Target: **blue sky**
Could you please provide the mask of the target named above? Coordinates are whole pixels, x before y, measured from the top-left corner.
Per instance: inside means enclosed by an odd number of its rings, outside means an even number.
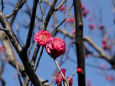
[[[90,36],[96,44],[100,46],[101,48],[101,39],[102,41],[101,33],[97,27],[92,31],[89,30],[88,26],[89,22],[88,21],[88,17],[96,15],[96,19],[93,20],[93,23],[96,24],[100,24],[99,19],[99,12],[101,9],[102,13],[102,22],[105,26],[107,31],[111,26],[113,32],[114,31],[115,31],[113,28],[114,28],[113,19],[114,18],[112,8],[112,0],[82,0],[83,3],[86,7],[90,9],[90,13],[87,17],[83,19],[84,25],[84,36]],[[91,79],[91,82],[92,86],[114,86],[115,82],[107,81],[105,78],[105,73],[109,75],[113,74],[115,77],[115,71],[113,70],[108,70],[104,71],[99,69],[100,68],[93,67],[86,65],[86,79]],[[54,63],[52,58],[46,53],[45,49],[44,48],[44,52],[41,59],[39,67],[36,73],[41,77],[46,80],[48,79],[51,84],[51,80],[53,72],[56,68],[56,67],[55,63]],[[15,73],[16,75],[16,70],[7,63],[5,67],[4,74],[3,72],[3,77],[6,81],[6,86],[19,86],[19,83],[17,78],[16,80],[13,76]],[[99,67],[102,63],[106,64],[109,69],[110,66],[106,61],[102,59],[94,58],[91,56],[89,56],[86,60],[86,64],[89,64],[94,65]],[[71,62],[72,61],[67,60],[61,67],[61,68],[65,68],[67,70],[66,75],[66,76],[70,76],[75,70],[76,68],[76,64]],[[26,20],[28,24],[29,22],[29,17],[23,13],[19,13],[17,18],[15,19],[18,20],[15,24],[14,22],[13,28],[17,27],[16,26],[16,24],[21,22],[21,23]],[[20,36],[24,43],[27,35],[27,29],[23,29],[23,27],[19,25],[18,26],[20,29]],[[13,7],[5,5],[4,15],[5,13],[5,15],[11,12]],[[76,55],[74,51],[76,49],[71,49],[69,53],[69,55],[72,59],[76,60]],[[73,86],[77,86],[77,78],[76,80],[77,74],[72,78],[74,79]],[[59,20],[63,19],[63,13],[60,13],[59,18],[60,16]],[[66,1],[70,4],[67,5],[71,5],[72,1],[73,0],[68,0]],[[28,4],[32,5],[31,1],[28,0]],[[71,13],[73,16],[73,9],[72,7]],[[57,35],[63,38],[63,36],[59,34]],[[11,1],[14,3],[16,3],[16,0]],[[62,57],[60,57],[56,60],[60,61],[58,60]],[[40,16],[39,12],[36,13]],[[52,26],[51,25],[50,23],[48,27]],[[11,0],[7,0],[5,1],[9,1]],[[52,22],[52,18],[51,21],[49,22]],[[64,27],[62,26],[61,26],[62,28]],[[15,29],[13,29],[15,31],[16,33]],[[75,47],[74,44],[73,47]],[[70,39],[65,39],[68,40]],[[51,1],[53,0],[49,0]],[[69,28],[71,28],[70,26]],[[25,6],[24,7],[25,9]],[[39,7],[38,8],[39,10]],[[22,16],[23,15],[25,16]]]

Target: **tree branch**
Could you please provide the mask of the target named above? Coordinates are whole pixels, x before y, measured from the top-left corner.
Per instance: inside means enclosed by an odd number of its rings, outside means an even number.
[[[17,14],[17,13],[23,6],[26,2],[26,0],[22,0],[24,1],[18,6],[8,15],[5,17],[10,18],[12,16]],[[13,21],[13,20],[12,19],[12,21]]]
[[[107,55],[106,54],[103,50],[96,45],[91,39],[92,38],[86,37],[84,37],[84,41],[86,41],[97,51],[100,55],[102,59],[103,57],[106,61],[110,62],[110,57]]]
[[[1,3],[2,13],[4,9],[4,4],[3,0],[1,0]]]
[[[51,17],[51,16],[55,10],[55,7],[57,0],[53,0],[53,2],[47,15],[45,21],[44,30],[46,30],[48,24]]]
[[[82,73],[78,73],[78,86],[86,86],[85,79],[85,60],[83,50],[83,25],[82,18],[81,9],[81,5],[79,4],[81,4],[80,0],[73,0],[74,6],[75,19],[76,31],[75,39],[76,43],[75,45],[76,45],[77,60],[77,64],[79,65],[76,65],[80,68],[82,68],[83,72]]]
[[[4,29],[5,28],[8,30],[6,31],[5,31],[9,39],[15,48],[18,54],[19,55],[22,62],[24,66],[25,70],[33,84],[35,85],[33,86],[41,86],[41,83],[34,71],[29,60],[28,61],[27,53],[24,49],[23,51],[22,48],[20,44],[18,39],[17,39],[10,26],[7,20],[4,15],[3,15],[1,11],[0,12],[0,21]]]
[[[37,56],[37,55],[39,51],[40,45],[37,44],[35,48],[33,56],[31,62],[32,66],[34,67]]]
[[[22,47],[19,41],[13,32],[11,28],[9,23],[8,22],[6,18],[2,13],[0,10],[0,21],[3,27],[3,28],[7,29],[5,31],[11,42],[13,44],[16,49],[18,53],[22,50]]]
[[[13,16],[11,17],[10,22],[11,27],[15,19],[18,12],[19,11],[15,12]],[[18,0],[14,9],[19,7],[21,4],[22,0]]]
[[[24,47],[27,52],[28,47],[29,48],[31,41],[32,34],[34,29],[35,17],[36,17],[37,5],[39,1],[40,0],[34,0],[32,13],[32,17],[31,18],[29,31],[26,42],[26,45]]]

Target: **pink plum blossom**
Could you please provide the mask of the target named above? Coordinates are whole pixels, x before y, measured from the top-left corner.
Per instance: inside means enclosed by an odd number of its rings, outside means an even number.
[[[65,42],[60,38],[56,37],[54,38],[50,41],[50,42],[46,44],[46,50],[49,55],[53,58],[56,58],[61,55],[64,54],[64,53],[66,49],[66,45]]]
[[[62,86],[63,77],[62,76],[59,71],[58,73],[57,71],[55,78],[55,84],[57,84],[57,86]],[[64,68],[60,70],[62,71],[62,72],[65,77],[66,68],[65,70]]]
[[[41,30],[39,31],[34,35],[34,40],[39,44],[37,45],[43,46],[47,45],[45,44],[52,40],[52,35],[47,31]]]
[[[71,80],[70,78],[71,77],[66,77],[66,78],[68,81],[70,79],[70,81],[69,82],[69,86],[72,86],[73,82],[73,81],[72,77]]]

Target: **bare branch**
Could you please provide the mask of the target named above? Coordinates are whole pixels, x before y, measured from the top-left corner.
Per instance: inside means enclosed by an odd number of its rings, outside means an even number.
[[[86,86],[85,77],[85,61],[83,49],[83,24],[82,20],[81,7],[81,1],[79,0],[73,0],[74,6],[75,21],[76,29],[75,41],[76,41],[75,45],[76,45],[77,61],[77,64],[78,68],[82,68],[83,72],[82,73],[78,73],[78,86]]]
[[[36,71],[39,65],[39,63],[41,59],[41,57],[43,53],[44,46],[43,46],[40,53],[37,63],[35,67],[35,71]]]
[[[52,15],[55,10],[54,10],[57,0],[53,0],[53,2],[50,8],[45,20],[44,30],[46,30],[47,26]]]
[[[3,0],[1,0],[1,3],[2,13],[4,9],[4,4]]]
[[[31,41],[31,39],[34,28],[35,19],[36,15],[37,5],[39,1],[40,0],[35,0],[33,4],[32,17],[31,16],[30,26],[27,38],[26,43],[26,45],[24,47],[26,51],[27,51],[30,45]]]
[[[11,16],[10,23],[11,27],[17,15],[18,11],[17,12],[16,11],[12,17]],[[14,9],[19,7],[21,4],[22,0],[18,0]]]
[[[40,46],[37,44],[35,48],[31,62],[32,66],[34,67],[37,56],[37,55],[39,51]]]
[[[8,18],[9,18],[17,13],[23,6],[26,2],[26,0],[22,0],[24,1],[18,6],[20,7],[16,7],[10,14],[5,17]]]
[[[39,86],[37,85],[41,86],[41,84],[39,80],[32,67],[30,62],[29,61],[27,56],[27,52],[24,50],[22,50],[22,48],[19,42],[19,41],[14,34],[7,20],[4,15],[3,15],[1,11],[0,12],[0,19],[2,26],[8,30],[6,33],[9,39],[15,48],[20,57],[20,58],[22,61],[25,68],[25,70],[33,84],[36,86]]]
[[[22,50],[22,47],[17,38],[13,32],[11,28],[9,23],[8,22],[6,18],[2,13],[0,10],[0,21],[3,26],[3,28],[7,31],[5,31],[8,36],[10,39],[10,40],[16,49],[18,53],[19,52]]]
[[[55,7],[56,12],[66,1],[67,0],[62,0],[62,1],[56,9]]]
[[[103,50],[96,45],[91,39],[91,37],[90,39],[87,35],[87,37],[84,37],[84,41],[87,41],[96,51],[100,54],[101,58],[103,58],[109,62],[110,61],[110,57],[107,55],[106,54]]]

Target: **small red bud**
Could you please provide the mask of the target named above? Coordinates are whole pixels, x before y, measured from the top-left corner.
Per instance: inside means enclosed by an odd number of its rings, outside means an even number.
[[[81,3],[81,9],[82,11],[85,10],[85,7],[83,3]]]
[[[95,25],[94,24],[90,24],[87,26],[91,29],[89,30],[93,30],[95,27]]]
[[[77,68],[77,73],[82,73],[82,69],[81,68]]]
[[[86,9],[86,10],[82,12],[82,16],[85,17],[90,13],[90,9]]]

